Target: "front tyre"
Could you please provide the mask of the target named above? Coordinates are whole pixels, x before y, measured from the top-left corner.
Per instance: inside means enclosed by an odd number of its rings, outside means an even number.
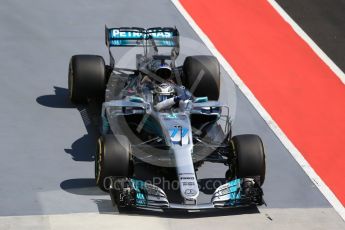
[[[91,55],[75,55],[71,57],[69,65],[68,82],[69,95],[70,99],[73,103],[78,104],[87,102],[87,98],[100,98],[104,97],[106,84],[106,73],[104,60],[101,56]]]
[[[248,135],[240,135],[232,137],[232,142],[236,159],[236,176],[239,178],[252,178],[259,182],[260,186],[264,184],[266,169],[264,147],[260,136],[247,134]]]
[[[130,148],[130,144],[128,140],[125,136],[121,135],[116,135],[110,134],[101,136],[98,140],[96,157],[95,158],[95,177],[97,186],[104,191],[108,191],[109,186],[111,181],[105,178],[112,176],[119,177],[131,177],[133,173],[133,169]]]

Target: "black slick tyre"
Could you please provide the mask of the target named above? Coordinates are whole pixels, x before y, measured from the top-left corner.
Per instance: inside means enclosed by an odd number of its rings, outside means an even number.
[[[105,90],[106,84],[106,73],[104,60],[101,56],[93,55],[75,55],[71,57],[69,65],[68,82],[69,96],[71,101],[76,104],[86,103],[88,98],[99,98],[104,97]]]
[[[264,148],[263,144],[259,136],[247,134],[248,135],[240,135],[232,137],[233,146],[235,151],[236,163],[237,164],[236,171],[236,176],[239,178],[253,178],[262,185],[263,185],[265,178],[266,168]]]
[[[97,186],[104,191],[108,191],[110,180],[106,179],[111,176],[118,177],[131,177],[133,172],[130,145],[128,139],[122,135],[117,135],[109,134],[101,136],[98,140],[97,147],[97,151],[95,159],[95,177]]]

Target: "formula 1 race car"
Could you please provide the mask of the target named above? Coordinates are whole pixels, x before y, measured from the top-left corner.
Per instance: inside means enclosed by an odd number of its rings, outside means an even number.
[[[218,102],[220,91],[220,67],[216,57],[204,55],[190,56],[185,58],[182,66],[176,66],[176,61],[180,50],[178,29],[169,27],[142,28],[132,27],[109,28],[105,27],[105,41],[110,55],[110,64],[106,65],[102,57],[94,55],[75,55],[70,59],[68,82],[70,99],[74,104],[85,103],[95,100],[101,102],[102,107],[100,117],[100,136],[98,140],[98,148],[95,158],[95,174],[96,184],[103,190],[109,190],[111,198],[118,207],[197,209],[234,207],[263,204],[262,186],[265,178],[265,157],[263,144],[260,137],[252,134],[231,136],[231,119],[229,113],[229,107]],[[209,202],[205,204],[198,204],[199,188],[196,170],[205,162],[209,162],[225,164],[228,168],[225,174],[224,184],[216,188]],[[139,179],[134,170],[140,164],[147,164],[159,169],[168,169],[167,173],[173,173],[178,182],[178,188],[182,203],[172,203],[163,188]],[[136,69],[116,68],[111,47],[141,47],[144,53],[136,55]],[[168,54],[158,53],[158,48],[170,50]]]

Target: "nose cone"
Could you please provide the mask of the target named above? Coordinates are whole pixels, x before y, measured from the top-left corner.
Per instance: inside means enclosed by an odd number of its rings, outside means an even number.
[[[194,168],[193,161],[191,154],[191,150],[190,146],[186,145],[188,146],[173,145],[172,148],[174,154],[179,182],[181,195],[185,200],[190,201],[195,201],[199,195],[199,190],[197,181]]]

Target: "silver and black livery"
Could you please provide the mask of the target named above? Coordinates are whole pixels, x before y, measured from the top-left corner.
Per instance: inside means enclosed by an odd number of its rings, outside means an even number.
[[[105,35],[110,57],[110,64],[106,65],[102,57],[93,55],[76,55],[71,58],[69,69],[69,87],[70,99],[75,103],[86,103],[93,100],[102,103],[100,118],[100,135],[95,161],[95,176],[97,185],[104,190],[109,190],[112,200],[120,207],[197,209],[234,207],[252,205],[259,205],[263,203],[261,187],[265,177],[265,156],[262,141],[257,135],[248,135],[231,136],[231,123],[228,106],[219,102],[220,76],[220,68],[216,57],[203,55],[186,57],[182,66],[176,66],[176,61],[180,50],[178,29],[168,27],[142,28],[132,27],[110,28],[105,27]],[[135,169],[138,164],[147,164],[159,168],[169,168],[173,170],[179,183],[179,189],[182,202],[176,203],[170,201],[163,188],[138,179]],[[198,203],[199,187],[196,171],[206,161],[228,165],[224,184],[216,188],[209,203],[203,204]],[[136,54],[136,69],[123,69],[115,67],[115,60],[111,51],[111,47],[135,47],[143,47],[143,54]],[[162,46],[165,50],[170,47],[168,55],[157,53]]]

